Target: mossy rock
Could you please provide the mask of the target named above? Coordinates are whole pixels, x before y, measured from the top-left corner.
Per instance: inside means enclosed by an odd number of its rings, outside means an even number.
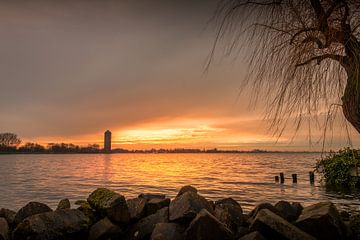
[[[78,200],[74,203],[80,207],[76,208],[81,211],[85,216],[89,218],[89,224],[92,225],[96,222],[98,221],[99,217],[96,216],[96,214],[95,210],[91,208],[90,204],[85,200]]]
[[[73,204],[77,205],[81,205],[80,206],[84,204],[90,204],[85,200],[78,200]]]
[[[65,209],[69,209],[71,208],[71,204],[69,200],[70,199],[62,199],[59,203],[56,210]]]
[[[87,200],[91,207],[95,209],[96,210],[101,210],[107,207],[108,201],[115,196],[118,195],[117,193],[111,190],[104,188],[99,188],[90,194],[90,195]]]
[[[90,194],[87,200],[91,207],[91,208],[95,209],[96,213],[102,217],[109,217],[109,219],[118,223],[127,223],[130,219],[130,215],[128,207],[125,198],[121,195],[111,190],[104,188],[99,188]]]

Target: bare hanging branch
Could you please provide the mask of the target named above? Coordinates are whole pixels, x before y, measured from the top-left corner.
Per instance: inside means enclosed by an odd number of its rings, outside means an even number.
[[[281,0],[275,1],[222,0],[219,5],[216,15],[219,26],[216,39],[209,59],[208,66],[212,62],[217,45],[221,42],[227,43],[224,51],[228,54],[236,54],[240,51],[244,52],[250,67],[244,86],[250,87],[254,92],[254,98],[264,99],[267,104],[265,117],[271,120],[271,127],[276,134],[281,135],[289,123],[289,119],[295,119],[294,125],[295,129],[299,129],[303,120],[306,119],[310,122],[317,122],[319,117],[336,111],[328,111],[330,106],[341,105],[345,117],[360,134],[360,3],[355,0]]]

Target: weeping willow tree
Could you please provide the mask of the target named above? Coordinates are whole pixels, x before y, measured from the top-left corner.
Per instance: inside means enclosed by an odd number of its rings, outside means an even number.
[[[316,119],[322,111],[326,117],[326,124],[337,109],[341,109],[346,120],[360,133],[360,4],[358,0],[275,0],[271,1],[229,0],[224,0],[220,2],[216,15],[219,27],[209,63],[211,63],[215,51],[220,41],[226,41],[225,50],[226,54],[233,54],[245,50],[250,69],[244,84],[253,88],[256,97],[264,99],[267,104],[267,117],[272,120],[272,127],[276,132],[281,134],[287,125],[290,119],[295,119],[295,125],[298,129],[304,119]]]

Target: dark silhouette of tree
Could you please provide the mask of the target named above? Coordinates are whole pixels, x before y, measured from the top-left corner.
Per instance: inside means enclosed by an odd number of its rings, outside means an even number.
[[[21,141],[17,136],[16,134],[12,133],[0,133],[0,151],[7,151],[16,150],[16,148],[21,142]]]
[[[82,147],[80,148],[80,152],[89,153],[96,153],[100,152],[100,145],[96,144],[90,144],[86,147]]]
[[[47,146],[47,151],[51,153],[96,153],[100,152],[100,146],[97,144],[89,144],[89,145],[85,147],[81,147],[77,145],[75,145],[71,143],[49,143]]]
[[[79,152],[80,148],[80,147],[71,143],[49,143],[47,147],[48,151],[54,153],[75,153]]]
[[[45,152],[45,147],[36,143],[25,143],[24,145],[19,147],[18,150],[19,152],[26,153],[41,153]]]
[[[224,0],[219,5],[216,18],[219,22],[218,32],[211,55],[209,63],[210,64],[219,41],[226,41],[226,54],[232,54],[242,50],[247,53],[250,69],[249,74],[244,83],[252,87],[257,98],[263,99],[268,103],[266,117],[272,120],[272,129],[281,134],[291,117],[296,119],[295,126],[297,130],[305,117],[311,121],[316,119],[320,111],[327,112],[325,129],[334,116],[337,107],[341,107],[343,114],[349,123],[360,133],[360,2],[356,0],[234,0]],[[315,120],[311,124],[316,124]]]

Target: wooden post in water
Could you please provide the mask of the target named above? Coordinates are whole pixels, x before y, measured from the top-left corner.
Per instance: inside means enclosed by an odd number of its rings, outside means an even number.
[[[292,177],[293,183],[297,183],[297,174],[292,174]]]
[[[313,171],[311,171],[309,172],[309,176],[310,184],[312,184],[313,185],[315,181],[315,176]]]
[[[278,183],[279,181],[279,176],[275,176],[275,182]]]
[[[280,173],[280,183],[284,183],[284,173]]]

